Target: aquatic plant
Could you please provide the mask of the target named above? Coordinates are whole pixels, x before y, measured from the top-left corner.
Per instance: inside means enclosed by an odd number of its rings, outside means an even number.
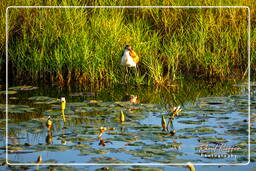
[[[66,102],[65,97],[61,97],[61,110],[65,110],[66,106]]]
[[[121,111],[119,117],[120,122],[124,122],[125,120],[125,116],[123,112],[124,111]]]
[[[50,116],[48,116],[48,118],[46,122],[46,126],[49,132],[51,130],[52,126],[52,121]]]
[[[99,133],[98,138],[102,139],[101,138],[101,137],[105,131],[112,131],[116,129],[114,128],[112,128],[100,127],[100,135]]]
[[[219,88],[211,84],[196,86],[191,92],[191,81],[190,84],[179,89],[175,92],[162,92],[154,88],[150,94],[144,87],[135,88],[136,92],[140,92],[145,95],[138,95],[142,101],[141,105],[132,103],[126,100],[120,100],[124,95],[131,94],[132,90],[125,88],[122,93],[122,88],[118,87],[114,92],[103,89],[101,95],[98,93],[85,99],[78,96],[75,98],[66,96],[70,101],[66,108],[65,112],[68,117],[65,125],[60,115],[60,106],[59,101],[53,98],[39,95],[49,95],[55,97],[60,97],[61,92],[57,93],[59,88],[57,87],[51,92],[48,87],[46,92],[37,90],[19,92],[9,97],[17,97],[19,101],[15,101],[10,104],[10,108],[16,108],[15,102],[22,103],[24,108],[33,107],[38,115],[32,115],[28,112],[22,113],[15,113],[10,116],[8,134],[11,138],[8,144],[8,151],[10,155],[10,160],[15,159],[16,155],[23,155],[27,162],[33,162],[33,157],[28,157],[35,154],[48,152],[59,153],[54,160],[56,162],[62,162],[64,154],[80,151],[76,156],[85,156],[85,162],[97,162],[102,163],[109,159],[108,162],[117,163],[120,161],[115,159],[115,154],[121,152],[124,159],[128,155],[127,159],[120,162],[133,162],[139,160],[146,162],[169,163],[180,162],[184,163],[188,161],[197,162],[198,158],[204,162],[210,159],[198,154],[198,147],[201,144],[208,144],[212,146],[219,144],[230,144],[239,146],[242,150],[234,152],[238,155],[239,161],[246,162],[247,150],[247,139],[243,135],[247,135],[247,123],[241,121],[246,118],[248,105],[247,101],[246,84],[237,84],[230,87],[228,83],[221,86],[224,88]],[[172,120],[175,127],[167,132],[161,131],[162,127],[160,124],[163,113],[163,106],[152,102],[155,100],[160,100],[163,94],[167,94],[170,99],[165,97],[164,101],[173,106],[179,106],[175,102],[180,102],[184,107],[183,112],[178,121]],[[54,130],[53,135],[45,130],[44,119],[47,115],[54,116]],[[127,121],[121,125],[118,117],[121,110],[125,110],[127,117]],[[46,155],[43,164],[52,164],[52,158]],[[168,107],[167,109],[175,112],[180,107],[172,108]],[[20,137],[26,137],[21,143],[16,143]],[[230,162],[230,158],[222,158],[218,160]],[[180,96],[184,96],[184,94],[189,96],[185,96],[186,101],[181,101]],[[101,158],[101,154],[107,154],[109,158]],[[1,119],[0,125],[5,125],[5,120]],[[197,158],[190,159],[191,152]],[[165,118],[171,116],[165,111]],[[5,105],[0,105],[0,109],[4,109]],[[237,120],[231,119],[233,116],[240,119]],[[115,127],[119,127],[117,131],[113,131]],[[190,151],[183,150],[190,147]],[[196,102],[192,101],[196,96]],[[18,108],[23,107],[20,104]],[[234,110],[239,112],[233,113]],[[78,92],[75,90],[70,92]],[[128,110],[134,108],[136,110]],[[2,149],[6,149],[3,145]],[[31,105],[26,107],[27,104]]]
[[[182,110],[180,106],[176,107],[172,107],[174,108],[170,109],[171,116],[170,119],[174,119],[177,115],[178,116],[181,111]]]
[[[196,171],[194,166],[190,161],[189,163],[188,161],[187,166],[190,170],[191,171]]]
[[[107,129],[106,127],[101,127],[100,130],[100,135],[99,133],[98,138],[100,138]]]
[[[43,163],[42,162],[42,156],[40,156],[42,155],[38,156],[36,163],[39,164]]]
[[[164,115],[162,115],[161,126],[162,124],[163,131],[167,130],[166,129],[166,121]]]

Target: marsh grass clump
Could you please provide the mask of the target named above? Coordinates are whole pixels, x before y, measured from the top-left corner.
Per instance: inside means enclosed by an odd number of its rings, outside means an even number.
[[[106,85],[123,82],[125,71],[120,64],[123,49],[126,44],[130,44],[140,57],[139,69],[136,77],[130,77],[131,83],[139,84],[162,85],[170,84],[177,79],[188,76],[199,78],[215,77],[222,79],[234,77],[241,78],[247,68],[247,9],[243,8],[207,9],[179,9],[161,8],[157,9],[145,8],[9,8],[8,13],[8,20],[9,35],[8,50],[10,76],[20,80],[28,79],[33,81],[42,80],[57,82],[61,85],[68,85],[75,81],[83,86],[92,85]],[[86,2],[74,1],[63,1],[59,2],[54,0],[41,4],[31,0],[22,3],[22,5],[107,5],[132,5],[125,1],[90,1]],[[134,5],[184,5],[182,1],[172,0],[174,1],[160,1],[155,4],[134,1]],[[0,4],[3,6],[14,5],[21,5],[14,1]],[[4,36],[1,36],[1,53],[4,53]],[[235,4],[224,4],[227,5],[242,5],[246,4],[245,0]],[[253,27],[251,40],[254,45],[255,32]],[[252,66],[254,66],[254,55],[256,51],[252,50]],[[207,1],[203,5],[225,5],[223,4],[212,4]],[[5,62],[1,58],[0,63],[2,69]],[[189,5],[199,5],[197,1]],[[255,15],[252,9],[251,18]],[[251,1],[246,5],[253,5]],[[3,33],[5,28],[1,27]],[[0,14],[3,15],[3,9]]]

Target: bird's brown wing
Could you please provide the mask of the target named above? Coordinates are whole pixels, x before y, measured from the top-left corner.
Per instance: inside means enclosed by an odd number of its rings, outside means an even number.
[[[130,55],[133,59],[135,63],[138,63],[139,61],[139,56],[132,50],[130,50],[129,53]]]

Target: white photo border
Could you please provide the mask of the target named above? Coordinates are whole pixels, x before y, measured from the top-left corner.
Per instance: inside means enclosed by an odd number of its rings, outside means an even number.
[[[89,166],[104,165],[128,166],[140,165],[155,166],[168,166],[183,165],[187,165],[187,163],[43,163],[39,164],[35,163],[9,163],[8,160],[8,10],[14,8],[136,8],[186,8],[184,9],[193,8],[197,8],[201,9],[210,8],[243,8],[248,10],[247,19],[248,24],[247,28],[248,34],[247,45],[248,67],[247,65],[248,80],[248,134],[248,161],[245,163],[193,163],[191,164],[198,165],[220,166],[229,165],[248,165],[250,162],[250,136],[251,132],[250,127],[250,103],[251,105],[250,98],[250,43],[250,38],[251,26],[250,19],[251,17],[250,10],[249,6],[8,6],[6,9],[6,138],[6,163],[9,165],[64,165],[68,165],[72,166],[77,165],[85,165]]]

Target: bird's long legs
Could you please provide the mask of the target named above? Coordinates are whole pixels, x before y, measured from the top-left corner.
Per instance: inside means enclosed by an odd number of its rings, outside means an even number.
[[[125,67],[126,71],[124,80],[127,85],[127,78],[129,75],[129,70],[127,66]]]
[[[129,70],[130,70],[128,66],[125,66],[126,71],[124,81],[126,85],[128,82],[127,78],[128,80],[129,78]],[[135,68],[134,78],[135,77],[136,79],[139,75],[139,70],[137,66],[133,68]],[[133,73],[132,74],[133,76]]]

